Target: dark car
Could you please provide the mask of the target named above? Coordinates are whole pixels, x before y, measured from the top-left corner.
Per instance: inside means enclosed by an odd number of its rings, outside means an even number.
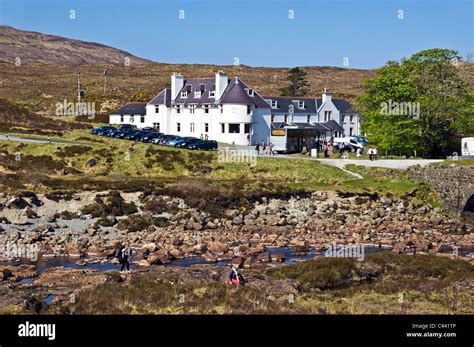
[[[218,148],[217,142],[214,140],[200,140],[198,141],[193,143],[187,146],[186,148],[194,150],[213,150]]]
[[[124,137],[132,133],[136,132],[136,130],[129,128],[125,128],[123,129],[119,129],[119,131],[115,133],[114,133],[113,137],[121,139],[122,139],[126,138]]]
[[[145,127],[140,130],[144,131],[153,132],[158,132],[157,128],[151,127]]]
[[[131,124],[121,124],[120,129],[136,129],[136,126]]]
[[[96,135],[100,132],[102,132],[108,129],[114,129],[114,127],[110,126],[101,126],[91,130],[90,133]]]
[[[200,139],[192,137],[186,137],[188,138],[183,138],[180,140],[176,142],[175,147],[180,148],[185,148],[189,145],[198,141],[202,141]]]
[[[114,137],[116,133],[120,132],[120,129],[110,129],[106,131],[102,134],[105,136],[110,137]]]
[[[138,130],[134,132],[132,132],[124,137],[125,139],[129,140],[136,141],[144,135],[149,133],[148,131]]]
[[[148,143],[152,140],[159,137],[163,136],[163,134],[158,132],[151,132],[142,136],[139,140],[142,142]]]

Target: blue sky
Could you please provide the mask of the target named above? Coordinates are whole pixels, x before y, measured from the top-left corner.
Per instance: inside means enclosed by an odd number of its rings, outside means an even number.
[[[188,0],[184,1],[154,0],[0,0],[0,23],[18,28],[106,44],[155,61],[171,63],[194,63],[232,65],[236,56],[240,63],[253,66],[289,67],[293,66],[324,65],[357,68],[374,68],[383,65],[386,61],[407,56],[424,49],[438,47],[458,50],[464,56],[474,50],[474,0],[331,0],[219,0]],[[74,10],[76,19],[69,19],[70,10]],[[179,10],[184,10],[185,19],[179,19]],[[289,18],[290,10],[294,11],[294,19]],[[403,11],[403,19],[399,19],[399,10]]]

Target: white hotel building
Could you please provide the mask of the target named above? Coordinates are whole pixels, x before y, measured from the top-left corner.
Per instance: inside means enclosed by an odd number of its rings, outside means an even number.
[[[164,89],[148,103],[131,103],[110,114],[110,124],[133,124],[139,128],[154,127],[163,133],[183,136],[206,137],[219,142],[243,145],[269,142],[271,125],[284,123],[293,126],[308,126],[315,125],[326,131],[325,137],[359,135],[360,117],[344,99],[333,99],[330,93],[324,92],[321,98],[281,97],[263,97],[237,77],[230,79],[224,72],[217,72],[215,78],[193,79],[185,79],[182,75],[174,73],[171,77],[171,88]]]

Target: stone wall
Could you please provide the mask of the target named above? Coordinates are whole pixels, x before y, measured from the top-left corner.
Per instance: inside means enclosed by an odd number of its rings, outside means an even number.
[[[463,212],[467,202],[474,193],[474,167],[470,166],[430,166],[422,167],[418,165],[408,168],[408,178],[412,180],[423,181],[429,184],[440,196],[444,208],[453,212],[459,213]]]

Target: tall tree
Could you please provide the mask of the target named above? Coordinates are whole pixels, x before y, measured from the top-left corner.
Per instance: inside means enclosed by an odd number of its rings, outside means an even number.
[[[284,96],[304,96],[308,93],[309,87],[308,82],[306,78],[307,74],[304,70],[298,67],[296,67],[289,70],[288,75],[286,79],[290,82],[289,85],[281,89],[281,94]]]
[[[376,77],[363,82],[364,93],[357,100],[357,107],[362,113],[362,129],[369,137],[369,141],[378,145],[384,150],[395,152],[417,151],[431,157],[439,157],[447,154],[456,147],[457,140],[456,135],[459,131],[472,130],[468,120],[472,118],[472,98],[466,85],[460,77],[453,62],[461,59],[456,51],[444,49],[429,49],[417,53],[407,59],[403,59],[399,62],[392,60],[379,70]],[[405,105],[417,105],[416,112],[406,112],[408,109],[399,108],[394,112],[387,112],[386,104]]]

